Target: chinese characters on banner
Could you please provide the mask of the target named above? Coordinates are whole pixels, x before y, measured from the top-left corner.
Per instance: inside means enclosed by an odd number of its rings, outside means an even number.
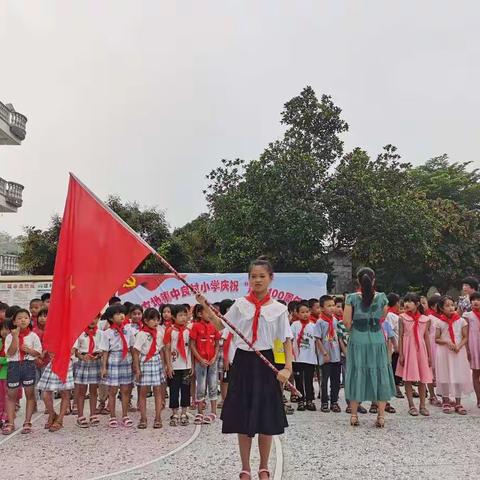
[[[40,298],[42,294],[47,293],[51,291],[52,283],[51,281],[37,281],[28,279],[27,281],[4,281],[0,282],[0,301],[8,304],[9,305],[18,305],[23,308],[28,307],[31,299],[36,298]]]
[[[190,290],[172,275],[168,274],[151,274],[147,275],[133,275],[117,292],[123,303],[127,301],[147,307],[158,307],[162,304],[169,303],[177,304],[182,303],[194,304],[195,300]],[[270,292],[272,298],[288,302],[301,299],[317,298],[327,293],[327,274],[321,273],[275,273]],[[210,302],[218,302],[227,298],[234,299],[248,294],[248,274],[236,273],[228,273],[226,274],[183,274],[184,278],[196,289],[203,293]]]

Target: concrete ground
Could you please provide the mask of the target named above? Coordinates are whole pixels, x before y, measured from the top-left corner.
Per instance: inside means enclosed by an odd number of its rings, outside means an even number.
[[[349,417],[346,413],[297,412],[289,418],[290,426],[284,436],[278,438],[274,444],[270,465],[273,480],[298,478],[351,480],[440,478],[448,480],[480,479],[480,413],[472,396],[464,401],[469,414],[463,418],[457,414],[446,415],[438,408],[431,407],[431,418],[408,416],[406,400],[393,400],[398,413],[387,415],[385,429],[374,428],[375,415],[360,415],[361,426],[356,428],[349,427]],[[108,417],[101,417],[102,426],[83,430],[75,426],[73,417],[67,417],[64,430],[52,434],[42,429],[46,416],[42,414],[35,415],[34,433],[24,436],[18,432],[9,437],[0,437],[0,453],[2,460],[2,477],[6,479],[52,480],[57,479],[96,480],[107,478],[118,480],[137,480],[179,478],[187,480],[228,480],[237,478],[240,469],[235,435],[221,435],[221,422],[208,426],[168,427],[168,413],[164,411],[164,429],[152,430],[151,421],[147,430],[128,429],[123,427],[113,430],[106,425]],[[253,452],[252,472],[258,469],[258,456],[255,445]],[[132,418],[137,424],[138,414],[133,412]],[[21,425],[22,409],[16,427]]]

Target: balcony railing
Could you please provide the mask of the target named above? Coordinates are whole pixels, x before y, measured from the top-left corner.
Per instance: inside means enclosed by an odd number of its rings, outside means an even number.
[[[0,195],[4,196],[7,203],[17,208],[21,207],[23,203],[22,194],[24,188],[23,185],[13,182],[9,182],[1,178],[0,179]]]
[[[20,140],[24,140],[26,135],[26,128],[27,118],[23,115],[15,111],[11,105],[7,107],[0,101],[0,119],[4,120],[8,124],[10,128],[11,133]]]

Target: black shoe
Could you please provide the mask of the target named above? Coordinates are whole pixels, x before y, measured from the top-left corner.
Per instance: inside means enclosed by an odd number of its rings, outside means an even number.
[[[306,409],[305,403],[301,401],[299,402],[298,403],[297,411],[305,411]]]
[[[306,404],[306,409],[309,411],[317,411],[315,403],[312,401],[307,401]]]
[[[366,414],[368,413],[366,408],[361,405],[359,405],[357,411],[358,413],[362,414]]]
[[[332,412],[336,413],[340,413],[341,411],[341,409],[338,403],[332,403],[330,409]]]
[[[329,413],[330,411],[328,403],[325,403],[321,405],[321,412],[325,413]]]
[[[285,411],[286,415],[292,415],[294,414],[294,410],[292,406],[288,404],[286,404],[285,407]]]

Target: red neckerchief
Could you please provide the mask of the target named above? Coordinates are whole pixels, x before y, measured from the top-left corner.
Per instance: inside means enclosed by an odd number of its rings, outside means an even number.
[[[410,312],[405,312],[405,314],[409,316],[413,321],[414,323],[414,327],[413,327],[415,339],[417,347],[417,351],[418,350],[420,345],[419,332],[419,320],[421,316],[420,311],[419,313],[418,311],[414,313]]]
[[[224,341],[223,346],[223,350],[224,364],[228,364],[229,362],[229,350],[233,337],[233,333],[229,333]]]
[[[338,321],[343,321],[343,313],[340,315],[335,315],[335,317],[336,317]]]
[[[478,310],[472,309],[472,311],[475,315],[480,322],[480,310]]]
[[[334,339],[335,335],[334,323],[334,319],[332,315],[332,317],[329,317],[323,313],[321,315],[322,320],[323,320],[328,323],[328,336],[331,341]]]
[[[174,326],[167,329],[164,336],[164,344],[168,344],[172,342],[172,334],[173,330],[177,331],[178,333],[177,346],[177,350],[182,358],[186,361],[187,359],[185,347],[184,331],[187,330],[185,326],[174,325]]]
[[[157,347],[157,334],[158,332],[156,328],[151,328],[144,324],[141,329],[143,331],[147,333],[152,336],[152,342],[149,350],[145,358],[144,362],[148,362],[156,353]]]
[[[440,314],[434,310],[429,308],[427,312],[428,315],[431,315],[437,317],[435,318],[440,318]]]
[[[312,315],[310,315],[309,318],[310,322],[314,324],[318,321],[319,317],[316,317]]]
[[[394,306],[395,307],[388,307],[387,312],[388,313],[393,313],[397,315],[399,314],[399,308]]]
[[[87,327],[84,331],[85,334],[89,337],[89,341],[88,354],[92,355],[94,351],[95,343],[94,338],[97,332],[98,328],[96,325],[94,328],[91,328]]]
[[[453,313],[451,317],[448,317],[444,314],[440,315],[439,319],[447,323],[448,325],[448,329],[451,341],[454,345],[456,343],[454,330],[453,328],[453,324],[456,320],[460,319],[460,317],[457,313]]]
[[[267,293],[263,299],[259,300],[257,296],[251,291],[250,294],[244,298],[255,306],[255,311],[252,326],[252,338],[251,342],[253,346],[257,340],[258,334],[258,327],[259,319],[261,311],[261,307],[271,300],[270,295]]]
[[[163,324],[166,329],[171,328],[172,326],[172,321],[170,320],[164,320],[164,324]]]
[[[122,322],[122,325],[112,324],[110,328],[113,330],[117,331],[120,336],[122,343],[122,360],[123,358],[124,360],[127,355],[128,351],[128,346],[126,338],[124,333],[123,331],[124,325]]]
[[[311,322],[310,318],[309,317],[306,321],[300,320],[300,322],[302,326],[297,339],[297,344],[299,350],[300,348],[300,346],[303,339],[304,329],[305,331],[306,326],[310,324]]]
[[[25,353],[22,349],[22,348],[24,344],[24,338],[30,334],[31,330],[27,328],[22,331],[23,330],[20,330],[19,335],[19,348],[18,346],[19,351],[19,355],[20,361],[24,361]]]

